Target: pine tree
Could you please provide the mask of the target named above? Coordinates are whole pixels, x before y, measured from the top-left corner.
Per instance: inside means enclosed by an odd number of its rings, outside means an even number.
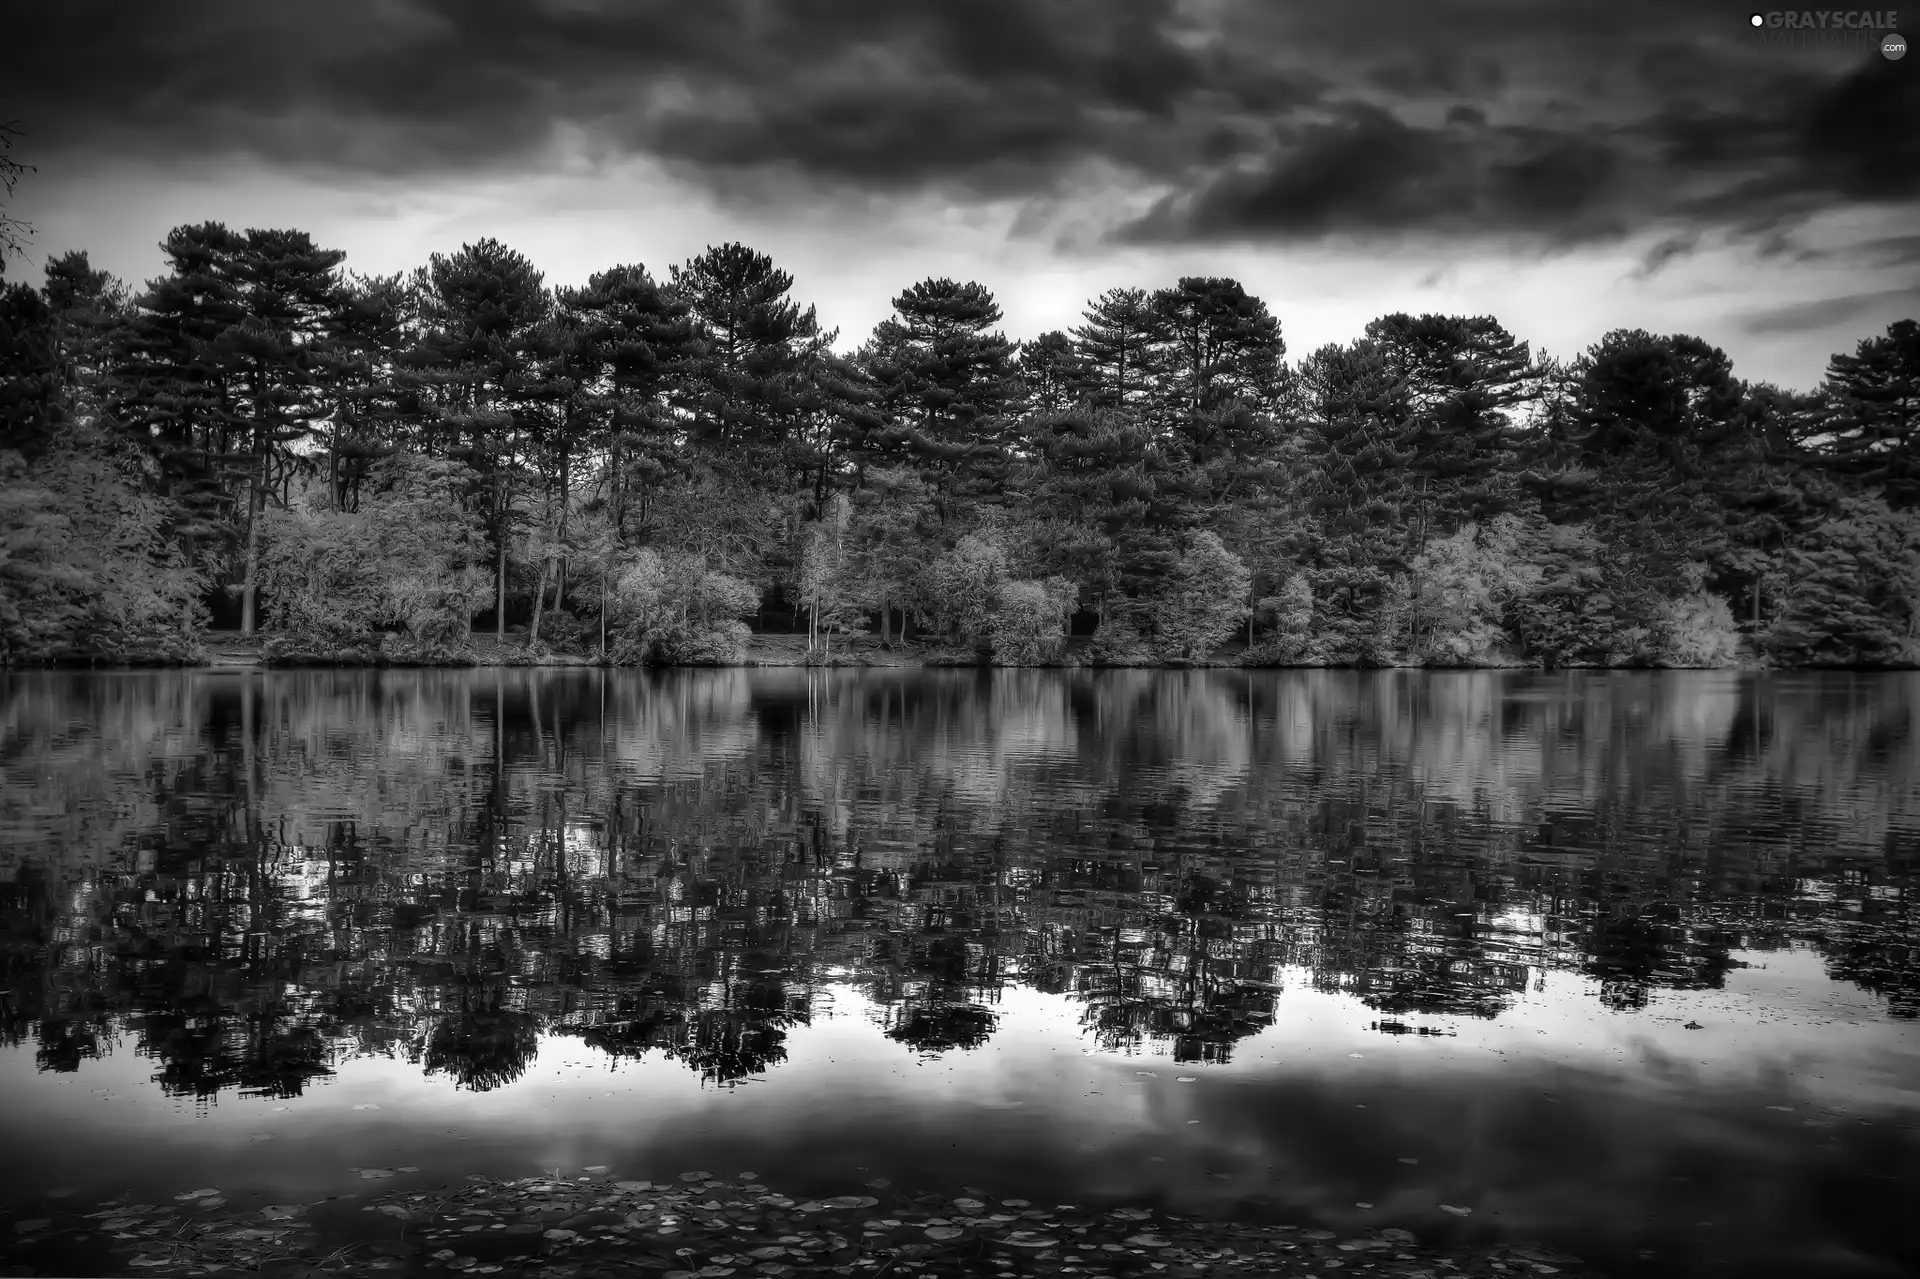
[[[1825,388],[1829,408],[1820,424],[1826,436],[1818,452],[1830,467],[1861,485],[1881,487],[1890,503],[1902,508],[1920,505],[1920,324],[1909,318],[1891,324],[1885,334],[1860,341],[1853,355],[1837,354],[1831,358]]]
[[[0,284],[0,449],[17,453],[29,462],[57,443],[65,420],[61,395],[62,380],[56,314],[39,293],[21,284]]]
[[[662,287],[642,265],[623,265],[594,274],[584,289],[563,293],[563,304],[579,316],[593,366],[595,445],[608,459],[608,494],[613,535],[623,546],[631,534],[629,520],[638,520],[644,542],[654,493],[664,478],[685,466],[679,440],[683,427],[677,410],[690,409],[701,393],[699,378],[707,348],[697,333],[691,304],[683,291]]]
[[[1045,333],[1019,346],[1018,367],[1020,409],[1027,415],[1059,413],[1073,403],[1085,376],[1085,369],[1074,342],[1058,330]]]
[[[227,339],[247,319],[245,237],[216,222],[174,228],[160,245],[170,270],[148,283],[129,322],[115,331],[109,411],[116,427],[149,461],[161,497],[172,509],[171,530],[193,561],[213,568],[222,564],[241,531],[233,490],[248,483],[248,453],[241,449],[249,424],[240,405],[241,390]]]
[[[753,448],[764,462],[773,460],[795,421],[796,372],[820,331],[815,308],[801,306],[790,297],[793,276],[777,268],[770,257],[737,242],[715,247],[671,270],[671,286],[687,304],[704,351],[697,370],[702,392],[696,404],[695,435],[700,442],[724,451]]]
[[[316,248],[305,231],[248,230],[238,275],[246,318],[222,335],[220,350],[233,367],[234,407],[244,423],[242,434],[247,462],[240,593],[242,634],[252,635],[256,622],[260,516],[273,491],[281,489],[292,460],[288,447],[312,434],[317,419],[331,407],[321,388],[328,358],[323,351],[337,304],[337,268],[345,256],[341,251]]]
[[[1168,349],[1159,384],[1159,400],[1184,431],[1196,436],[1203,434],[1206,415],[1235,399],[1270,406],[1279,391],[1280,361],[1285,352],[1279,324],[1263,301],[1248,294],[1238,282],[1228,278],[1184,277],[1174,287],[1154,292],[1150,307],[1162,326]]]
[[[415,276],[425,332],[412,360],[437,400],[435,436],[448,455],[465,462],[480,478],[482,503],[495,553],[495,640],[505,639],[509,544],[516,516],[514,501],[524,462],[523,428],[537,382],[537,329],[550,313],[552,300],[541,275],[524,256],[491,238],[465,245],[452,255],[435,254]]]
[[[433,446],[421,380],[407,362],[408,351],[418,343],[418,297],[402,275],[362,276],[350,272],[339,281],[323,350],[327,365],[323,378],[333,408],[325,425],[328,501],[334,510],[354,510],[374,464],[396,447],[427,449]]]
[[[1518,341],[1491,316],[1469,317],[1396,313],[1368,323],[1365,336],[1377,345],[1388,370],[1404,382],[1409,404],[1405,426],[1393,444],[1404,455],[1407,480],[1418,492],[1415,545],[1429,536],[1448,536],[1466,520],[1483,520],[1511,506],[1519,437],[1510,413],[1535,394],[1540,372],[1525,343]]]
[[[949,500],[968,484],[990,483],[1014,438],[1005,413],[1015,391],[1012,342],[994,328],[1003,315],[991,292],[978,283],[939,278],[918,282],[892,300],[896,315],[878,325],[868,351],[868,370],[879,386],[886,408],[909,428],[912,447]]]
[[[1087,303],[1083,323],[1072,330],[1078,358],[1079,383],[1094,405],[1111,408],[1140,405],[1148,396],[1168,354],[1164,346],[1169,336],[1169,319],[1141,288],[1114,288]]]

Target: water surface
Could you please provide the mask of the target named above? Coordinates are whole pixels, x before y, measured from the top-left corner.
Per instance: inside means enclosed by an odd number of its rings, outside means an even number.
[[[749,1170],[794,1194],[845,1194],[881,1176],[901,1186],[1278,1217],[1345,1230],[1397,1224],[1428,1238],[1543,1240],[1624,1274],[1896,1274],[1920,1261],[1903,1219],[1920,1183],[1920,977],[1913,895],[1920,852],[1919,676],[1901,674],[729,670],[650,673],[577,670],[36,673],[0,679],[0,1141],[5,1208],[213,1186],[272,1202],[362,1191],[361,1168],[416,1168],[420,1182],[607,1166],[636,1177]]]

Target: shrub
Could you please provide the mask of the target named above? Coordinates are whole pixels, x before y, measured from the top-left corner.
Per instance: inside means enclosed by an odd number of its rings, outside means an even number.
[[[757,610],[760,592],[748,583],[709,568],[701,555],[643,549],[632,553],[610,578],[608,590],[608,659],[617,664],[720,664],[739,660],[749,630],[740,618]]]
[[[952,549],[936,558],[925,571],[922,588],[926,603],[925,614],[930,624],[959,646],[980,650],[991,646],[995,615],[1000,605],[1002,588],[1009,578],[1005,549],[989,535],[973,533],[961,537]]]
[[[198,659],[205,615],[198,601],[205,577],[169,546],[164,534],[166,509],[105,453],[75,447],[41,456],[30,466],[18,452],[0,452],[0,665],[56,661],[149,662]]]
[[[1065,649],[1068,621],[1077,602],[1077,585],[1063,577],[1056,576],[1040,581],[1006,581],[999,584],[987,630],[995,662],[1006,665],[1036,665],[1056,661]]]
[[[1084,653],[1088,662],[1101,665],[1129,666],[1148,665],[1154,662],[1156,656],[1124,617],[1116,613],[1103,616]]]
[[[1316,655],[1312,631],[1314,600],[1311,584],[1304,575],[1296,573],[1288,577],[1278,595],[1264,597],[1255,604],[1256,613],[1270,620],[1273,629],[1250,647],[1243,660],[1246,665],[1290,665],[1311,663]]]
[[[417,644],[455,649],[469,638],[471,616],[490,596],[483,532],[477,518],[463,508],[459,497],[473,474],[461,464],[397,453],[376,464],[369,489],[355,512],[331,510],[321,494],[306,505],[265,511],[261,516],[260,583],[267,600],[267,619],[275,629],[307,637],[312,646],[372,644],[371,634],[386,623],[401,626]]]
[[[1251,574],[1242,560],[1226,548],[1212,531],[1196,534],[1176,561],[1173,572],[1135,605],[1139,637],[1151,653],[1164,660],[1203,661],[1235,631],[1246,615]]]

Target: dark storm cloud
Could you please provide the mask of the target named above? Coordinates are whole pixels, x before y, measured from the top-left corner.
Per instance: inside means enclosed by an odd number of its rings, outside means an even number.
[[[1203,187],[1197,195],[1171,194],[1127,231],[1130,238],[1147,241],[1188,238],[1306,238],[1330,232],[1394,231],[1410,228],[1446,232],[1513,232],[1550,227],[1556,238],[1592,238],[1618,233],[1617,214],[1602,201],[1620,161],[1607,139],[1531,127],[1483,128],[1471,112],[1456,113],[1450,125],[1434,128],[1413,127],[1382,107],[1356,102],[1343,108],[1338,118],[1296,132],[1277,147],[1278,155],[1256,170],[1231,173]]]
[[[1082,182],[1117,181],[1159,201],[1117,234],[1132,241],[1249,241],[1415,232],[1524,236],[1544,244],[1587,242],[1660,220],[1677,236],[1724,228],[1758,234],[1839,204],[1920,198],[1915,75],[1874,55],[1849,67],[1813,50],[1762,52],[1748,43],[1743,13],[1685,0],[1584,0],[1543,9],[1499,0],[1298,7],[1247,0],[391,0],[259,4],[254,0],[187,0],[139,5],[68,0],[17,14],[0,57],[1,113],[23,119],[35,158],[251,154],[267,165],[389,175],[458,173],[528,164],[565,132],[593,156],[650,155],[735,193],[752,185],[1058,199]]]
[[[1906,287],[1789,304],[1748,313],[1740,319],[1742,329],[1749,334],[1793,334],[1813,332],[1851,323],[1869,312],[1888,307],[1909,308],[1920,301],[1920,283]]]

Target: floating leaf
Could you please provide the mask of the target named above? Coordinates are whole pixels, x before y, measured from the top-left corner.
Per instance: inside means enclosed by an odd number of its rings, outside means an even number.
[[[702,1171],[691,1171],[680,1174],[680,1180],[691,1182],[700,1182],[712,1179],[712,1174]]]
[[[965,1230],[959,1227],[947,1226],[930,1226],[925,1229],[925,1235],[940,1242],[958,1238],[965,1234]]]
[[[641,1193],[652,1189],[652,1182],[633,1180],[615,1182],[615,1188],[627,1193]]]
[[[1145,1247],[1163,1247],[1170,1246],[1169,1241],[1152,1234],[1140,1234],[1125,1238],[1124,1243],[1132,1246]]]
[[[606,1165],[585,1166],[584,1171],[593,1174],[601,1174],[609,1171],[610,1166]]]
[[[579,1237],[577,1232],[569,1229],[554,1228],[543,1231],[543,1237],[547,1239],[562,1242],[572,1240]]]
[[[221,1193],[217,1188],[208,1187],[189,1191],[174,1196],[177,1202],[217,1196]]]
[[[1176,1082],[1183,1083],[1197,1082],[1197,1077],[1189,1076],[1181,1076],[1176,1078]]]
[[[1458,1216],[1463,1217],[1471,1215],[1473,1209],[1468,1207],[1440,1204],[1439,1206],[1442,1211]]]

